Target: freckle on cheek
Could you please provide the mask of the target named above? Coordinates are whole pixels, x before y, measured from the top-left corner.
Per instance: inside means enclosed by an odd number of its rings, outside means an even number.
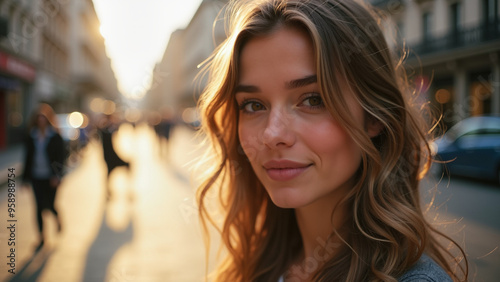
[[[255,158],[257,154],[257,150],[255,148],[251,147],[247,147],[246,149],[245,147],[245,154],[250,161],[253,161]]]

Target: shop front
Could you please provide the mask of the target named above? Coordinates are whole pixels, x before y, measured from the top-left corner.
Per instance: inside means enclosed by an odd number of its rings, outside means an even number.
[[[29,112],[31,97],[31,93],[36,73],[35,69],[32,65],[13,55],[0,50],[0,152],[5,150],[11,146],[22,142],[25,128],[28,123]]]

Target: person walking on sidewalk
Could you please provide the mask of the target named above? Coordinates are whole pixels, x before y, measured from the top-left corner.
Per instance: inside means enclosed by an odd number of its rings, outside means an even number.
[[[23,177],[24,183],[31,183],[36,202],[36,213],[38,226],[40,234],[40,242],[37,248],[38,251],[44,244],[43,223],[42,213],[45,209],[50,211],[55,215],[59,232],[61,229],[61,223],[59,215],[54,205],[57,190],[63,175],[63,169],[66,156],[66,151],[64,142],[59,132],[56,116],[52,108],[47,104],[41,104],[33,115],[25,143],[26,151]]]
[[[363,1],[343,0],[269,0],[241,1],[233,1],[227,12],[231,17],[229,37],[217,49],[209,62],[208,86],[200,98],[202,129],[213,146],[206,146],[212,151],[207,160],[207,175],[199,191],[199,212],[205,225],[210,222],[218,227],[227,256],[215,273],[215,281],[286,281],[394,281],[467,281],[468,270],[464,251],[458,244],[427,221],[421,206],[419,183],[432,162],[426,127],[417,105],[412,104],[414,91],[408,86],[401,63],[393,59],[394,54],[387,43],[379,23],[383,23]],[[457,248],[457,252],[450,252],[442,240]],[[222,210],[212,209],[214,200],[219,201]]]
[[[116,152],[113,143],[113,136],[120,126],[120,122],[116,114],[112,114],[110,115],[105,115],[101,120],[98,127],[98,133],[102,143],[104,161],[105,161],[107,168],[106,191],[106,199],[110,200],[112,196],[112,192],[110,182],[110,176],[112,171],[116,168],[121,166],[125,167],[128,171],[130,167],[129,163],[121,159],[119,155]]]

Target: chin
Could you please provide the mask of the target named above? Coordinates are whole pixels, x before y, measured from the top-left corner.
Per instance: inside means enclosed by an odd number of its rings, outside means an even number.
[[[280,191],[278,192],[270,193],[270,197],[274,204],[279,207],[282,208],[294,208],[292,209],[299,208],[305,206],[310,203],[304,195],[296,194],[298,193],[293,193],[293,191]]]

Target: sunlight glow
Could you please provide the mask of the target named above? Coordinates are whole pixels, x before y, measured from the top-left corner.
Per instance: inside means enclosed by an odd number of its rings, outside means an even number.
[[[102,25],[101,25],[99,29],[100,33],[102,36],[102,37],[106,39],[107,35],[105,31],[105,30]]]
[[[151,85],[152,77],[152,71],[156,63],[160,61],[163,55],[171,33],[177,29],[186,27],[202,0],[189,0],[183,1],[165,0],[161,1],[151,0],[94,0],[95,8],[101,23],[100,31],[105,39],[106,51],[111,60],[112,67],[118,80],[119,89],[127,98],[139,99],[145,94]]]

